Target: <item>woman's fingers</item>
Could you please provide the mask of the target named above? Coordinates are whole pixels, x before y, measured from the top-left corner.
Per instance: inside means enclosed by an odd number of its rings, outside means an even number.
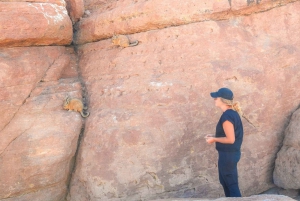
[[[209,145],[210,144],[214,143],[214,138],[212,137],[206,137],[206,141]]]

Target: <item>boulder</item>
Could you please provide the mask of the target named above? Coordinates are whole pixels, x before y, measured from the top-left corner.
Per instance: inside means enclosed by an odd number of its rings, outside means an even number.
[[[295,200],[289,197],[280,195],[254,195],[249,197],[235,198],[222,198],[214,199],[196,198],[189,198],[179,199],[169,199],[151,200],[154,201],[290,201]]]
[[[29,0],[31,1],[25,0],[0,0],[0,2],[22,2],[41,3],[47,3],[54,4],[65,7],[68,11],[70,17],[73,23],[77,22],[82,16],[84,12],[84,4],[83,0]]]
[[[198,18],[205,19],[207,14],[228,10],[230,7],[227,1],[208,1],[210,0],[201,1],[193,0],[188,2],[184,1],[158,1],[160,0],[143,1],[131,3],[132,2],[127,0],[117,3],[106,2],[99,5],[96,1],[87,1],[88,7],[93,14],[82,19],[79,23],[79,27],[74,39],[76,44],[81,44],[111,37],[115,33],[124,34],[140,32],[148,30],[189,23]],[[95,4],[98,9],[93,8]],[[108,8],[105,6],[109,3]],[[102,9],[104,6],[105,10]]]
[[[76,151],[78,137],[81,131],[82,121],[80,114],[68,112],[62,109],[62,103],[65,96],[73,91],[79,91],[76,95],[80,95],[80,84],[71,80],[44,84],[39,85],[32,93],[30,98],[20,107],[8,124],[0,133],[1,145],[0,160],[1,164],[0,171],[1,180],[0,189],[0,200],[13,197],[17,200],[42,200],[61,201],[66,195],[68,182],[73,165],[72,160]]]
[[[0,2],[0,22],[1,26],[0,33],[0,47],[19,46],[55,45],[68,45],[72,42],[73,32],[72,23],[69,17],[65,6],[49,3],[38,3],[16,2]]]
[[[71,180],[68,200],[73,201],[104,200],[145,200],[175,197],[202,197],[213,198],[223,196],[223,190],[218,180],[217,155],[215,148],[206,144],[204,136],[213,132],[221,113],[214,105],[209,93],[225,86],[231,88],[244,110],[243,122],[245,133],[242,149],[242,158],[238,165],[240,186],[243,195],[247,196],[260,193],[273,187],[272,178],[275,158],[281,144],[283,129],[288,122],[287,118],[299,105],[300,92],[298,88],[300,81],[300,49],[300,28],[299,19],[300,1],[248,16],[241,16],[221,21],[208,21],[150,31],[129,35],[130,40],[139,40],[139,45],[127,48],[113,47],[110,40],[86,44],[78,48],[80,69],[87,88],[89,105],[92,112],[87,120],[85,132],[79,153],[75,173]]]
[[[288,190],[275,186],[277,187],[274,187],[260,194],[269,194],[280,195],[284,195],[292,198],[298,200],[300,195],[300,191],[299,190],[291,189],[286,189]]]
[[[39,3],[47,3],[56,4],[60,6],[64,6],[65,8],[66,4],[65,0],[0,0],[0,2],[24,2]]]
[[[1,68],[0,79],[1,84],[0,93],[0,108],[2,108],[0,126],[1,131],[7,123],[8,124],[10,120],[18,109],[24,102],[34,88],[43,78],[49,71],[53,71],[52,64],[60,60],[60,57],[64,57],[65,47],[47,47],[39,48],[33,47],[29,48],[25,47],[24,48],[18,47],[20,48],[0,48],[0,70]]]
[[[300,189],[300,132],[300,109],[296,110],[292,116],[289,124],[285,131],[283,145],[279,152],[278,152],[275,164],[274,175],[274,182],[276,185],[285,189]]]
[[[29,200],[32,201],[60,201],[64,199],[67,193],[67,186],[70,179],[70,174],[73,168],[75,151],[77,150],[77,144],[83,121],[79,113],[75,112],[68,112],[62,108],[63,101],[67,95],[77,97],[81,97],[81,85],[78,78],[78,74],[71,61],[67,66],[65,62],[61,62],[62,58],[70,57],[73,58],[74,52],[64,47],[54,47],[32,47],[4,48],[0,49],[0,80],[2,85],[0,92],[0,107],[4,109],[1,113],[0,136],[0,200],[19,201]],[[53,71],[60,72],[60,79],[55,76],[52,80],[49,71]],[[46,75],[48,80],[42,79]],[[58,66],[63,64],[63,68]]]
[[[198,198],[192,199],[194,198],[175,199],[166,199],[152,200],[155,201],[291,201],[295,200],[286,196],[278,195],[254,195],[254,196],[238,198],[226,198],[210,199]]]
[[[204,21],[231,19],[237,16],[244,15],[248,15],[259,12],[266,11],[298,0],[269,0],[255,1],[258,3],[246,3],[251,1],[243,0],[224,0],[220,1],[202,0],[203,1],[195,0],[184,1],[178,0],[166,0],[162,1],[158,0],[140,1],[125,0],[121,1],[107,1],[85,0],[85,6],[89,14],[84,16],[83,18],[76,27],[77,30],[74,36],[74,41],[77,45],[109,38],[113,36],[113,34],[130,34],[152,30]]]

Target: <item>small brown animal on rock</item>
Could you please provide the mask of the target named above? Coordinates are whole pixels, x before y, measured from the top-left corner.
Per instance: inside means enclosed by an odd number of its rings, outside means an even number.
[[[128,38],[127,36],[123,35],[114,35],[112,38],[112,44],[117,46],[124,47],[122,48],[130,47],[138,45],[139,42],[137,40],[131,43]]]
[[[73,98],[67,97],[63,104],[63,108],[69,111],[75,111],[80,112],[81,116],[84,117],[84,118],[89,116],[89,112],[86,112],[86,114],[82,111],[87,109],[87,107],[84,107],[84,106],[81,100],[77,99],[78,98]]]

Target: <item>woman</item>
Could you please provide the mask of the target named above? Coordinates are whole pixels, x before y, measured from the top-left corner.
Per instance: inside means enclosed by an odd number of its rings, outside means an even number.
[[[215,137],[206,136],[206,140],[208,144],[216,143],[216,148],[218,152],[219,156],[218,162],[219,178],[220,182],[223,187],[226,197],[241,197],[241,195],[238,184],[238,179],[237,164],[240,159],[241,154],[240,150],[243,138],[243,127],[242,122],[240,117],[241,113],[241,109],[237,103],[233,103],[233,94],[231,90],[227,88],[222,88],[215,92],[210,93],[212,98],[213,96],[215,102],[215,106],[219,107],[223,112],[218,123],[216,127],[216,133]]]

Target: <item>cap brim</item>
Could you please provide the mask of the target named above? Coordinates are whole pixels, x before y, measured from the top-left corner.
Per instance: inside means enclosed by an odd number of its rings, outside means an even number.
[[[212,98],[218,98],[219,97],[217,92],[211,92],[210,94]]]

